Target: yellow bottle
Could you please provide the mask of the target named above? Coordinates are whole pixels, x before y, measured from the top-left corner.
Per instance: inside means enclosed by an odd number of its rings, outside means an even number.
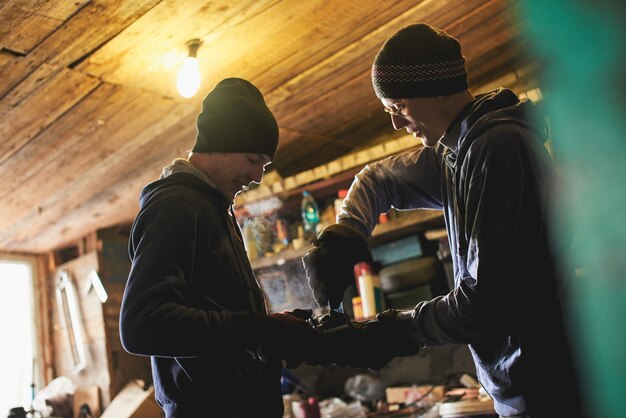
[[[245,222],[242,235],[244,240],[244,246],[246,250],[249,260],[254,260],[258,258],[258,247],[254,236],[253,229],[251,222],[253,222],[249,219]]]
[[[359,321],[364,319],[362,307],[362,303],[361,298],[360,296],[356,296],[352,298],[353,314],[355,320]]]
[[[367,262],[363,262],[355,264],[355,274],[357,281],[357,285],[361,299],[362,312],[363,318],[372,318],[384,310],[384,299],[380,277],[374,273],[372,268]]]

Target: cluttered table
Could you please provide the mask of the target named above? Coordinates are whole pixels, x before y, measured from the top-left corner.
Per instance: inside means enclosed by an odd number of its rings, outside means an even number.
[[[318,399],[313,397],[301,397],[297,395],[284,395],[285,409],[284,418],[356,418],[369,417],[386,418],[487,418],[498,417],[494,409],[493,402],[471,377],[467,378],[474,383],[467,383],[473,387],[451,387],[443,385],[420,385],[393,387],[386,388],[384,392],[384,399],[380,399],[374,402],[368,400],[361,396],[362,400],[357,399],[347,402],[339,398]],[[361,387],[365,384],[376,385],[376,381],[366,375],[355,376],[358,381],[352,385]],[[349,380],[346,387],[350,386]]]

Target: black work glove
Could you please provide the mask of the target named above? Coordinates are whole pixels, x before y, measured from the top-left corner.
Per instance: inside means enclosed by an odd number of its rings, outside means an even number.
[[[319,363],[324,365],[333,364],[366,369],[378,370],[395,357],[414,355],[426,346],[417,342],[409,335],[411,327],[403,326],[395,316],[400,312],[396,310],[387,310],[377,315],[376,320],[358,321],[353,321],[344,326],[331,327],[327,329],[321,328],[322,340],[318,356]],[[324,318],[320,322],[324,322]]]
[[[316,354],[320,341],[320,336],[307,321],[311,316],[311,310],[296,309],[296,310],[258,316],[258,327],[257,331],[261,342],[264,349],[280,357],[286,361],[286,366],[290,368],[296,367],[303,362],[310,364],[316,364]]]
[[[330,305],[331,309],[337,308],[342,301],[344,293],[348,286],[355,282],[354,266],[357,262],[370,261],[371,257],[366,237],[355,228],[341,224],[332,224],[325,228],[313,242],[313,248],[306,253],[302,260],[310,286],[313,292],[315,299],[319,306]]]

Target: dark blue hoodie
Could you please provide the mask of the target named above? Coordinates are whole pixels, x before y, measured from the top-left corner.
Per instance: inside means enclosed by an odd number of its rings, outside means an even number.
[[[200,417],[246,417],[253,416],[282,417],[283,409],[280,381],[281,373],[281,359],[268,357],[260,345],[254,318],[257,313],[267,313],[263,296],[249,264],[238,227],[229,210],[229,203],[216,189],[192,174],[178,172],[147,185],[141,192],[141,209],[132,227],[129,248],[132,266],[122,303],[120,318],[120,333],[124,348],[132,353],[151,357],[153,377],[157,401],[165,410],[167,418]]]
[[[504,416],[526,413],[532,416],[576,416],[580,413],[578,391],[562,308],[561,287],[549,240],[549,197],[554,191],[555,169],[545,145],[545,133],[541,121],[533,117],[534,107],[531,102],[520,102],[511,90],[501,89],[480,96],[466,107],[451,124],[436,147],[414,150],[370,165],[357,175],[346,200],[339,221],[357,228],[369,236],[378,216],[393,207],[400,209],[428,208],[443,210],[455,269],[455,287],[446,295],[424,302],[397,317],[417,342],[429,345],[468,344],[475,362],[478,379],[494,400],[496,411]]]

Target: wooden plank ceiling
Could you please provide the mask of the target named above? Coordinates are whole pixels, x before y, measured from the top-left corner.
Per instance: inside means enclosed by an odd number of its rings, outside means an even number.
[[[264,0],[218,1],[194,0],[3,0],[0,9],[0,252],[41,252],[59,248],[96,229],[132,220],[137,211],[139,189],[158,175],[162,167],[191,148],[195,137],[195,118],[203,95],[223,77],[238,76],[252,80],[264,93],[280,124],[281,139],[274,171],[283,179],[360,149],[397,138],[372,90],[369,74],[372,59],[386,38],[407,24],[423,21],[447,30],[462,41],[473,89],[484,90],[504,81],[518,93],[536,85],[531,61],[526,58],[523,25],[514,14],[515,0],[394,0],[384,1]],[[175,75],[187,52],[185,42],[196,37],[203,40],[198,55],[204,78],[198,96],[185,101],[175,91]]]

